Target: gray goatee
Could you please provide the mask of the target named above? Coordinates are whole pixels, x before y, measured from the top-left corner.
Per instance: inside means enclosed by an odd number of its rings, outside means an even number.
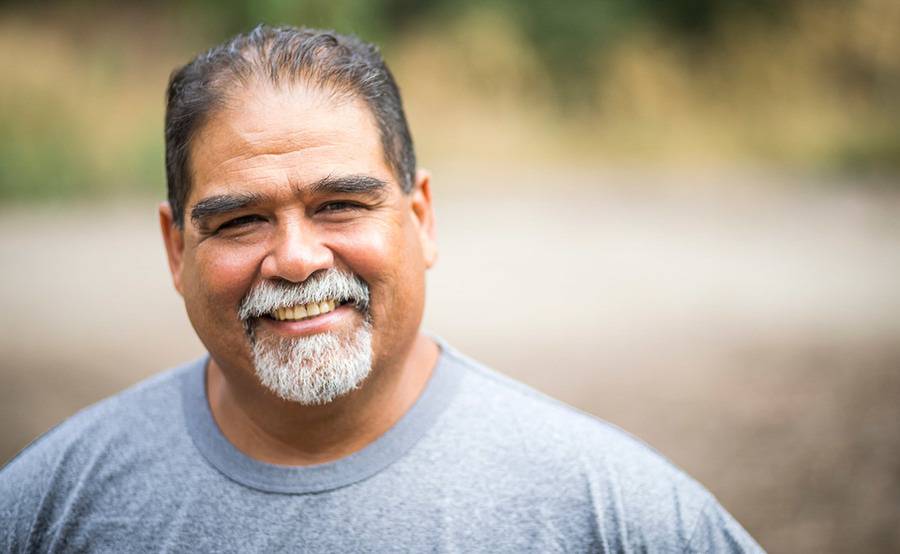
[[[319,405],[327,403],[357,388],[370,373],[372,360],[372,335],[368,312],[369,298],[368,287],[358,276],[335,269],[328,269],[314,274],[301,283],[264,281],[255,286],[240,304],[239,313],[251,344],[251,354],[256,374],[264,386],[281,398],[305,405]],[[262,331],[254,320],[279,308],[334,299],[342,303],[351,303],[364,314],[364,321],[359,327],[345,331],[325,332],[303,337],[290,338]]]

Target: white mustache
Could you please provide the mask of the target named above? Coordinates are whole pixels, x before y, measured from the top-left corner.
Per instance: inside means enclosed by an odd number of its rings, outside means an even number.
[[[253,287],[242,301],[238,313],[240,319],[245,321],[251,318],[258,317],[268,314],[279,308],[330,300],[353,303],[362,313],[367,313],[369,302],[369,290],[367,284],[356,275],[336,269],[328,269],[315,273],[303,282],[295,283],[284,281],[263,281]]]

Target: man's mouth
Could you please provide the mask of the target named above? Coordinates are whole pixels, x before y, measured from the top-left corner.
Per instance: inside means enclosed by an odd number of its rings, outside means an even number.
[[[326,300],[326,301],[303,304],[276,309],[266,315],[269,317],[279,321],[296,321],[310,318],[330,312],[342,305],[341,301],[335,300]]]

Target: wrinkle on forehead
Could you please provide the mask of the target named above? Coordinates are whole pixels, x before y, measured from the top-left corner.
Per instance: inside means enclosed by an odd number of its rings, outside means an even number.
[[[341,171],[342,165],[359,169],[361,163],[371,165],[376,161],[386,168],[380,136],[373,115],[363,100],[354,97],[338,99],[317,89],[298,87],[288,89],[261,85],[245,89],[242,99],[213,113],[205,125],[201,127],[191,147],[190,166],[193,184],[202,176],[206,184],[223,185],[230,183],[252,184],[262,182],[297,183],[314,176],[308,174],[312,166],[326,172]]]
[[[253,155],[263,147],[268,152],[272,151],[271,147],[285,151],[307,148],[316,142],[321,143],[324,136],[316,131],[328,130],[331,134],[335,130],[331,124],[335,119],[347,116],[355,118],[365,117],[377,134],[377,125],[367,105],[358,98],[335,99],[331,96],[306,88],[291,90],[278,90],[264,86],[246,89],[240,100],[235,100],[210,114],[206,122],[195,135],[194,150],[198,143],[208,142],[211,132],[220,135],[226,133],[233,139],[230,147]],[[302,121],[291,121],[279,116],[291,112],[299,102],[305,104],[307,118]],[[232,117],[239,113],[250,117]],[[362,137],[355,136],[350,138],[356,141]],[[265,137],[266,144],[259,143]]]
[[[210,114],[210,121],[224,116],[231,121],[228,115],[238,112],[259,114],[261,121],[271,114],[273,108],[279,113],[285,113],[299,104],[303,104],[308,112],[316,116],[328,115],[325,119],[330,120],[344,113],[351,113],[356,117],[364,117],[377,132],[377,122],[368,104],[351,91],[295,79],[285,83],[273,84],[257,80],[246,86],[234,89],[232,93],[227,94],[222,106]],[[320,122],[313,121],[294,122],[298,130],[308,126],[313,126]],[[252,126],[246,126],[245,131],[253,132]],[[264,130],[264,126],[260,124],[258,130]]]

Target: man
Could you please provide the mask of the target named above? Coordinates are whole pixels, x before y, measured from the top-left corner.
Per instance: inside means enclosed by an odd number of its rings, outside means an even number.
[[[173,74],[167,94],[166,147],[168,202],[160,207],[160,220],[174,285],[209,356],[159,376],[85,410],[28,447],[0,473],[0,514],[6,551],[373,551],[607,552],[758,551],[759,547],[704,489],[645,446],[616,429],[485,369],[419,329],[424,305],[424,274],[437,257],[429,175],[417,167],[398,91],[376,49],[351,37],[305,29],[260,27],[207,52]]]

